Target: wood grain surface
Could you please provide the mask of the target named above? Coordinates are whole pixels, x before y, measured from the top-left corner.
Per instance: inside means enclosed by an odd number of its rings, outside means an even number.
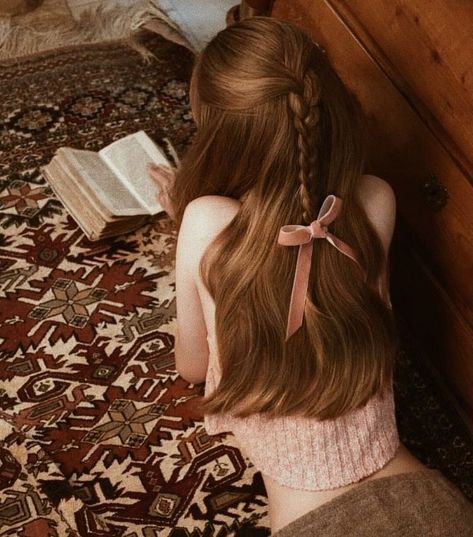
[[[367,172],[381,176],[390,182],[396,192],[400,229],[394,250],[393,297],[400,311],[431,353],[432,358],[473,416],[473,188],[465,155],[471,141],[459,134],[454,140],[449,135],[467,99],[456,81],[456,74],[443,63],[434,62],[429,70],[427,60],[430,40],[437,39],[436,50],[453,55],[453,44],[441,45],[447,38],[439,31],[432,38],[426,25],[424,34],[415,41],[403,30],[393,34],[384,23],[384,33],[390,34],[388,39],[380,28],[383,17],[395,28],[404,28],[396,17],[406,26],[405,16],[415,17],[413,9],[403,10],[404,2],[375,1],[377,9],[362,0],[351,2],[314,0],[275,1],[272,16],[292,21],[306,30],[325,50],[335,69],[360,102],[365,118],[364,134],[368,152]],[[432,173],[447,192],[446,206],[436,210],[430,205],[425,185]],[[457,112],[447,122],[444,117],[446,94]],[[430,87],[433,80],[444,89],[437,94]],[[426,19],[430,26],[436,18],[431,14]],[[459,97],[448,89],[455,85]],[[456,70],[465,58],[454,64]],[[415,0],[410,7],[421,3]],[[416,74],[419,81],[413,82]],[[376,31],[369,32],[375,25]]]

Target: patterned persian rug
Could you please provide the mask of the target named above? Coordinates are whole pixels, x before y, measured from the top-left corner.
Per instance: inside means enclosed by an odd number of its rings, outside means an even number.
[[[176,231],[164,216],[128,236],[96,243],[88,242],[43,180],[40,169],[64,145],[95,150],[125,135],[142,128],[158,141],[170,137],[179,152],[184,151],[194,132],[188,103],[187,86],[192,60],[189,52],[154,35],[146,42],[157,58],[150,64],[122,43],[88,46],[40,55],[1,65],[0,105],[0,535],[26,537],[118,536],[123,537],[209,537],[269,535],[265,493],[261,477],[238,449],[231,435],[207,436],[195,404],[203,389],[188,384],[175,373],[173,354],[175,319],[173,260]],[[473,445],[467,429],[416,358],[415,350],[407,348],[399,357],[396,384],[398,416],[403,440],[429,466],[438,468],[473,499]]]

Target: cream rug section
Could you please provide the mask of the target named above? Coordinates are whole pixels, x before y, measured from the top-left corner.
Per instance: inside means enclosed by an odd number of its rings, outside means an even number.
[[[193,50],[193,48],[178,26],[165,12],[160,6],[158,0],[139,0],[130,6],[111,6],[105,1],[82,12],[79,17],[74,18],[66,0],[44,0],[43,4],[35,10],[25,15],[0,17],[0,60],[4,60],[73,45],[102,42],[120,39],[129,40],[131,46],[146,56],[151,53],[135,38],[140,29],[145,28],[158,33],[170,40]]]

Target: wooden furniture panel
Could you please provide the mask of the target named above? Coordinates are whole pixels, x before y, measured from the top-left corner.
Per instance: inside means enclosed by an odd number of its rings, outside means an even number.
[[[398,65],[395,58],[385,62],[379,46],[366,38],[367,32],[355,31],[351,18],[348,22],[332,5],[353,3],[323,0],[276,0],[271,15],[292,21],[304,28],[327,52],[332,64],[350,89],[357,95],[365,115],[366,135],[369,156],[368,171],[387,179],[395,189],[402,230],[398,237],[393,284],[393,299],[398,301],[400,310],[429,349],[436,363],[473,414],[473,286],[471,279],[473,272],[473,186],[457,154],[453,151],[440,121],[435,129],[426,119],[428,108],[422,100],[391,66]],[[448,192],[448,201],[442,209],[435,210],[429,206],[424,185],[430,173],[434,173]],[[361,4],[361,0],[353,2],[354,7]],[[400,53],[405,54],[404,47],[399,47]]]
[[[398,224],[392,251],[392,275],[391,279],[393,307],[396,312],[402,312],[403,318],[408,319],[410,326],[436,370],[452,389],[470,420],[470,426],[473,426],[472,381],[473,377],[473,332],[471,326],[465,320],[454,303],[432,274],[424,260],[410,240],[408,231]]]
[[[462,166],[465,173],[473,184],[473,138],[471,134],[473,123],[473,7],[470,2],[460,1],[429,0],[428,6],[424,0],[329,0],[330,4],[354,34],[359,36],[381,68],[388,71],[388,76],[407,100],[411,102],[424,121]]]

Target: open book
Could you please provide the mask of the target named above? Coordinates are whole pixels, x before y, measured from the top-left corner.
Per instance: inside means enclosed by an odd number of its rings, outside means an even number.
[[[49,164],[43,168],[44,175],[56,195],[90,240],[96,240],[121,234],[136,229],[145,223],[149,217],[164,210],[157,201],[157,187],[146,171],[146,165],[150,163],[171,165],[163,150],[156,145],[144,131],[139,131],[110,144],[98,152],[63,147],[58,150]],[[177,160],[175,152],[169,143],[168,151],[176,166]]]

